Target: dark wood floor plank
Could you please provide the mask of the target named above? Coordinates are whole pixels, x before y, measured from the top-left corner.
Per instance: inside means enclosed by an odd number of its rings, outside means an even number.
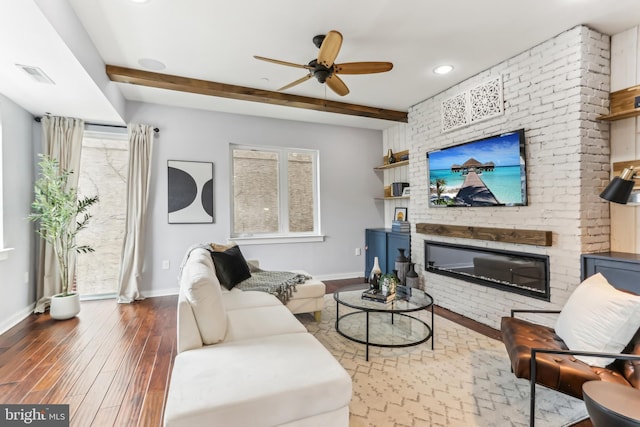
[[[91,386],[84,395],[76,395],[76,398],[81,398],[82,402],[81,403],[73,414],[72,419],[74,420],[74,424],[81,426],[87,426],[92,425],[99,411],[107,391],[113,380],[114,375],[110,372],[103,372],[94,377],[94,380]]]
[[[162,337],[156,336],[148,338],[138,364],[132,376],[132,380],[128,387],[124,396],[116,422],[117,426],[136,426],[138,423],[145,397],[147,393],[156,357],[160,343]]]
[[[118,406],[123,404],[124,397],[131,382],[136,380],[133,377],[142,356],[144,347],[146,343],[151,326],[146,316],[142,316],[142,322],[131,342],[129,347],[117,368],[116,376],[110,387],[103,403],[103,407]],[[147,310],[144,311],[146,315]]]
[[[116,427],[115,421],[120,407],[111,407],[109,408],[101,408],[97,413],[93,421],[90,425],[93,427],[105,427],[112,426]],[[85,427],[89,424],[80,425],[75,423],[75,420],[72,420],[71,427]],[[146,425],[140,423],[140,427],[147,427]],[[148,427],[155,427],[150,425]]]

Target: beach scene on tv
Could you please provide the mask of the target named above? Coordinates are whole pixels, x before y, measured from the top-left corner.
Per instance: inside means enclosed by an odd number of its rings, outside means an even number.
[[[526,205],[526,179],[524,153],[521,144],[522,132],[514,132],[463,144],[428,153],[429,178],[430,186],[429,190],[430,206],[507,206]]]

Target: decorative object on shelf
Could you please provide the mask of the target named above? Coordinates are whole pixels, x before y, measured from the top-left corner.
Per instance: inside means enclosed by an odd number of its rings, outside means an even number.
[[[393,182],[391,186],[391,196],[396,197],[398,197],[403,196],[402,195],[404,188],[409,187],[409,183],[405,182]]]
[[[401,221],[393,220],[392,223],[392,232],[399,232],[408,233],[411,231],[410,224],[408,221]]]
[[[612,181],[607,186],[600,196],[602,199],[620,204],[626,204],[628,203],[634,187],[635,183],[634,179],[636,175],[635,166],[631,165],[629,167],[625,167],[619,176],[614,177]]]
[[[415,263],[413,263],[409,262],[409,267],[405,277],[405,283],[406,287],[411,288],[418,288],[419,286],[419,277],[415,270]]]
[[[392,152],[395,162],[390,164],[388,160],[388,155],[382,156],[382,165],[376,166],[373,169],[377,171],[385,170],[409,165],[409,150],[405,150],[401,151],[398,151],[394,153]]]
[[[402,195],[403,197],[407,197],[410,196],[410,187],[405,187],[403,190]]]
[[[408,208],[404,207],[395,207],[394,214],[394,220],[397,221],[402,221],[406,222],[408,219]]]
[[[396,159],[391,149],[389,147],[387,154],[387,164],[392,164],[396,162]]]
[[[369,278],[369,288],[373,290],[379,290],[380,284],[380,279],[382,275],[382,272],[379,265],[379,261],[378,257],[374,257],[374,264],[371,271]]]
[[[51,299],[50,314],[52,318],[62,320],[74,317],[80,312],[79,293],[69,291],[74,282],[75,275],[73,274],[76,254],[94,252],[93,247],[86,245],[77,245],[76,240],[77,234],[87,226],[91,215],[87,210],[98,201],[98,196],[78,198],[76,189],[68,186],[69,177],[73,172],[69,170],[60,170],[58,161],[41,153],[40,158],[41,177],[35,182],[35,198],[32,204],[34,212],[27,218],[37,223],[37,232],[53,249],[56,256],[58,269],[61,281],[61,293],[54,295]]]
[[[173,224],[200,223],[214,223],[214,218],[213,214],[214,206],[213,163],[208,162],[168,160],[168,223]]]
[[[638,109],[638,98],[640,95],[640,85],[638,85],[610,93],[610,114],[599,116],[598,120],[612,121],[636,116],[640,115],[640,109]]]
[[[405,284],[406,275],[409,269],[409,260],[405,254],[405,248],[398,248],[399,254],[396,258],[395,263],[395,268],[397,272],[398,281],[401,286]]]

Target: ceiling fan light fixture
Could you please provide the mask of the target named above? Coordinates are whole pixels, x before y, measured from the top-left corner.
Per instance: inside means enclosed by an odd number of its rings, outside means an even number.
[[[440,75],[444,75],[449,73],[455,68],[451,65],[440,65],[436,67],[433,70],[434,73]]]

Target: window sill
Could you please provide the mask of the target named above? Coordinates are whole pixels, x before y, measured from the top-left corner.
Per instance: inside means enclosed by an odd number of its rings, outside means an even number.
[[[9,255],[10,252],[14,250],[14,248],[3,248],[5,249],[0,249],[0,261],[8,259]]]
[[[255,236],[247,237],[238,237],[230,238],[229,240],[238,244],[248,245],[271,244],[296,243],[323,242],[325,237],[324,235],[315,236],[269,236],[259,237]]]

